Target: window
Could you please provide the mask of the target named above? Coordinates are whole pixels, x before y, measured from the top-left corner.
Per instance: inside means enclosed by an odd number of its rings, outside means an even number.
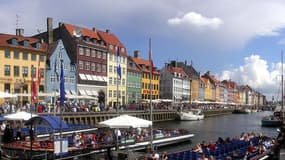
[[[112,77],[109,77],[109,83],[111,86],[112,82]]]
[[[90,62],[85,62],[85,70],[90,70]]]
[[[92,48],[91,53],[91,57],[96,57],[96,50],[93,50]]]
[[[41,55],[40,54],[40,58],[39,56],[41,62],[44,62],[45,60],[45,56]]]
[[[18,51],[14,51],[14,59],[19,59],[19,52]]]
[[[112,90],[109,90],[109,97],[112,97]]]
[[[125,75],[126,69],[127,68],[123,68],[123,70],[122,74]]]
[[[113,97],[117,97],[117,93],[118,92],[114,91]]]
[[[10,50],[5,50],[5,58],[10,58],[11,57],[10,52]]]
[[[28,77],[28,67],[23,67],[22,70],[23,77]]]
[[[103,51],[102,56],[103,59],[107,59],[107,56],[105,52],[104,53]]]
[[[71,65],[70,68],[71,71],[75,71],[75,65]]]
[[[114,47],[113,46],[113,45],[109,45],[109,47],[112,51]]]
[[[6,76],[10,76],[10,65],[4,65],[4,73],[5,71],[4,75]]]
[[[91,63],[91,71],[95,71],[96,69],[95,63]]]
[[[102,72],[105,73],[106,73],[106,65],[104,64],[102,64]]]
[[[113,55],[109,54],[109,61],[113,61]]]
[[[42,68],[40,68],[40,72],[41,78],[44,78],[44,69]]]
[[[86,48],[85,51],[86,56],[90,56],[90,49],[88,48]]]
[[[35,54],[31,54],[31,59],[32,61],[36,61],[37,59],[37,55]]]
[[[109,65],[109,71],[111,74],[113,69],[112,65]]]
[[[122,84],[124,87],[125,83],[125,79],[122,79]]]
[[[79,55],[84,55],[84,49],[81,47],[79,47]]]
[[[96,66],[97,72],[101,72],[101,64],[97,63],[97,68]]]
[[[102,55],[101,51],[97,51],[97,58],[101,58],[102,56]]]
[[[55,79],[56,75],[51,75],[50,77],[50,81],[51,83],[55,82]]]
[[[75,78],[76,77],[72,76],[70,78],[70,83],[73,83],[71,84],[75,83]]]
[[[79,69],[83,69],[83,61],[79,60]]]
[[[22,59],[24,60],[28,60],[28,53],[27,52],[23,52],[22,55]]]
[[[117,67],[115,65],[114,67],[114,73],[118,72],[117,71]]]
[[[20,69],[19,66],[14,66],[14,75],[15,77],[19,77],[20,73]]]

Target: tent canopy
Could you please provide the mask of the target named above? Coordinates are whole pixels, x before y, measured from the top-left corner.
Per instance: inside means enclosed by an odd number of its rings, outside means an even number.
[[[36,114],[32,114],[24,111],[19,111],[21,112],[18,112],[10,114],[4,116],[5,119],[10,120],[24,120],[24,121],[28,120],[32,117],[38,116]]]
[[[34,117],[30,119],[26,122],[26,125],[34,124],[39,126],[40,125],[45,125],[54,130],[64,129],[68,129],[69,127],[65,122],[60,119],[60,117],[56,116],[37,116],[35,117]]]
[[[144,128],[148,127],[152,125],[152,121],[150,121],[143,119],[132,116],[126,115],[120,115],[120,116],[104,121],[103,121],[98,124],[103,124],[109,126],[111,128],[140,128],[140,127]]]

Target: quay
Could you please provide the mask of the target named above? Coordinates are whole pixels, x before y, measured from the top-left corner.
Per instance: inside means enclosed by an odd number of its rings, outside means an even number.
[[[61,113],[61,115],[58,113],[41,113],[38,115],[52,115],[61,116],[64,121],[69,124],[82,124],[95,125],[102,121],[103,121],[116,117],[120,114],[126,114],[140,118],[148,120],[150,120],[150,112],[148,111],[131,111],[125,110],[127,111],[122,111],[114,112],[110,111],[106,112],[67,112]],[[174,120],[178,118],[178,111],[176,110],[154,110],[153,113],[153,122],[157,122],[168,121]],[[204,110],[203,112],[205,115],[205,117],[217,116],[222,115],[228,114],[232,114],[233,109],[214,109],[210,110]]]

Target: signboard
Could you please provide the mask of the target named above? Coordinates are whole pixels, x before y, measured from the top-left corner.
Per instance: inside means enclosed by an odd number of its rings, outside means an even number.
[[[60,139],[62,140],[61,142],[59,138],[57,139],[55,139],[54,142],[54,154],[56,155],[60,155],[67,154],[68,152],[68,140],[65,138]],[[60,149],[60,145],[62,148],[63,149]],[[63,142],[62,143],[62,144],[59,143]]]

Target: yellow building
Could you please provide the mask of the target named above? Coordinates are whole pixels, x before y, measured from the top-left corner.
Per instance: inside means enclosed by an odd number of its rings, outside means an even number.
[[[115,34],[111,33],[108,29],[106,33],[97,29],[98,34],[102,40],[104,40],[108,49],[107,64],[108,67],[107,72],[108,79],[107,84],[107,96],[106,94],[107,99],[106,104],[110,107],[116,108],[120,105],[125,105],[127,101],[126,100],[126,92],[127,70],[127,51],[124,45],[120,41]],[[119,75],[117,71],[118,64],[120,65],[121,71],[121,78]],[[118,102],[118,106],[117,105],[117,100]],[[118,82],[118,87],[117,85]]]
[[[135,52],[134,58],[133,56],[132,59],[137,65],[142,72],[141,89],[141,93],[142,97],[140,97],[144,100],[146,100],[150,99],[150,76],[151,66],[150,61],[146,60],[140,58],[139,52]],[[160,94],[159,90],[160,78],[160,73],[154,69],[151,82],[152,86],[152,99],[159,99],[159,94]]]
[[[1,34],[0,35],[0,89],[1,92],[7,92],[19,95],[18,96],[18,102],[22,102],[22,103],[31,101],[32,77],[32,72],[35,77],[38,81],[38,68],[40,68],[41,82],[39,85],[37,82],[37,90],[44,93],[45,75],[46,49],[46,44],[41,42],[41,40],[35,38],[31,38],[22,36],[23,29],[17,29],[17,35]],[[0,99],[0,102],[3,103],[3,99]]]
[[[199,79],[191,79],[190,83],[191,85],[191,89],[190,96],[191,102],[199,100]]]

